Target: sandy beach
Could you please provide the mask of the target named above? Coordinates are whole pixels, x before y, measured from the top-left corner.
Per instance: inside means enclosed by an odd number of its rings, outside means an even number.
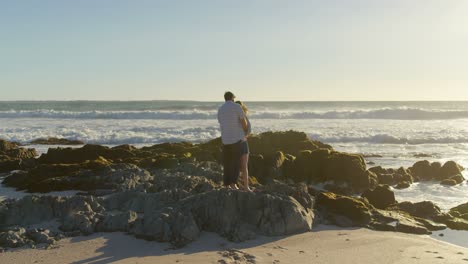
[[[99,233],[88,236],[83,236],[63,239],[50,249],[21,249],[9,250],[0,254],[0,263],[71,263],[80,264],[91,263],[95,264],[106,263],[254,263],[376,263],[384,264],[389,263],[468,263],[468,249],[432,239],[427,236],[410,235],[401,233],[374,231],[366,229],[345,229],[323,226],[316,231],[285,237],[261,237],[254,240],[238,243],[232,243],[213,233],[204,232],[198,240],[181,249],[171,249],[170,244],[153,242],[137,239],[122,233]]]

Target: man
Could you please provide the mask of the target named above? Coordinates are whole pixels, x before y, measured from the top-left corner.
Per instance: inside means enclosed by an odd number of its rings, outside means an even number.
[[[218,120],[221,130],[221,136],[223,147],[223,159],[224,171],[223,176],[224,186],[234,189],[238,189],[236,184],[240,173],[241,143],[242,138],[243,139],[248,128],[244,112],[239,104],[234,103],[235,98],[234,94],[228,91],[224,95],[225,102],[218,110]]]

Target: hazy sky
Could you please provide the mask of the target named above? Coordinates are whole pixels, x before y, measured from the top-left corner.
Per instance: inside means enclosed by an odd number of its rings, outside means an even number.
[[[79,99],[116,100],[153,100],[164,99],[221,100],[224,90],[232,90],[240,99],[249,100],[468,100],[468,1],[460,0],[360,0],[286,1],[264,0],[222,1],[218,0],[152,1],[85,0],[77,1],[18,1],[0,1],[0,100],[75,100]]]

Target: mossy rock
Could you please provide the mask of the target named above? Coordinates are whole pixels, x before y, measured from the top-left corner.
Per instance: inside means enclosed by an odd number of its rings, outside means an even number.
[[[324,192],[319,194],[316,198],[316,208],[329,214],[330,213],[336,215],[345,217],[352,221],[353,225],[362,226],[366,226],[370,223],[371,219],[371,212],[372,206],[366,203],[361,199],[348,196],[339,195],[334,193],[328,192]]]

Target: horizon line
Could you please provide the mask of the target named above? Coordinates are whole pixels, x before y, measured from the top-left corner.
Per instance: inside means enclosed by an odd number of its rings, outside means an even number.
[[[209,100],[190,100],[168,99],[142,100],[112,100],[88,99],[77,99],[79,100],[71,99],[56,99],[52,100],[0,100],[0,102],[198,102],[207,103],[222,102],[225,100],[219,100],[215,101]],[[297,102],[299,103],[302,102],[468,102],[468,98],[467,100],[243,100],[246,102]]]

